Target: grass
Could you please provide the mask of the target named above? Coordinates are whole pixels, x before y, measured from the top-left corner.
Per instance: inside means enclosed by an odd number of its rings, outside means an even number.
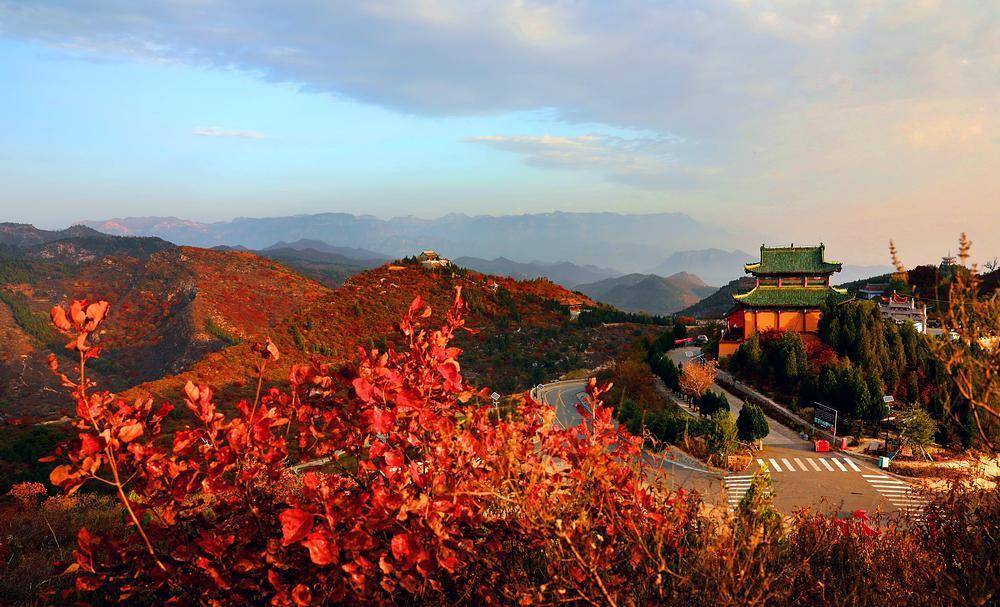
[[[0,504],[0,536],[6,549],[5,561],[0,568],[0,600],[4,605],[21,606],[48,604],[38,594],[47,590],[57,591],[72,586],[73,577],[57,575],[52,564],[71,560],[78,530],[83,527],[94,532],[124,532],[122,511],[112,496],[89,493],[82,493],[71,497],[60,496],[48,498],[36,505],[24,506],[9,498],[1,498],[5,502]]]
[[[206,317],[204,324],[204,328],[206,332],[231,346],[237,345],[241,343],[240,339],[234,336],[220,326],[210,317]]]
[[[0,289],[0,298],[10,309],[16,323],[26,332],[46,347],[59,348],[64,344],[65,340],[52,328],[49,317],[44,314],[33,312],[30,307],[28,298],[21,294]]]

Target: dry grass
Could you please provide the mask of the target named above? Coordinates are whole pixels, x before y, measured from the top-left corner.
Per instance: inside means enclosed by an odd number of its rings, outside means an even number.
[[[89,530],[107,532],[124,532],[121,510],[116,500],[109,496],[94,494],[81,494],[73,497],[60,496],[48,498],[33,506],[20,504],[13,500],[8,500],[0,506],[0,555],[4,556],[0,569],[0,604],[15,606],[39,605],[38,592],[48,588],[59,588],[72,585],[72,578],[59,576],[59,568],[54,564],[72,559],[72,551],[76,546],[76,536],[79,529],[85,527]]]

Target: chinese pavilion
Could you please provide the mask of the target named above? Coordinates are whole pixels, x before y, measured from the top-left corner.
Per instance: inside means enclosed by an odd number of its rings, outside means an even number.
[[[746,293],[733,295],[735,307],[728,315],[726,333],[719,346],[719,358],[728,356],[736,351],[740,344],[754,334],[770,330],[792,331],[805,334],[817,332],[821,305],[831,298],[839,304],[852,299],[846,291],[831,286],[831,274],[841,271],[842,263],[825,260],[825,247],[822,243],[818,246],[796,247],[760,247],[760,261],[744,265],[745,271],[755,277],[755,286]]]

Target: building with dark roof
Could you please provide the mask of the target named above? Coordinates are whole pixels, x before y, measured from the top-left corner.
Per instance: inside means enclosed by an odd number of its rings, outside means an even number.
[[[868,283],[859,289],[858,290],[857,295],[859,299],[872,300],[882,297],[892,286],[888,283]]]
[[[927,308],[925,304],[917,302],[915,298],[897,293],[893,291],[889,297],[880,297],[877,301],[882,316],[900,324],[904,322],[912,322],[916,330],[921,333],[925,333],[927,326]]]
[[[745,272],[752,274],[755,280],[753,289],[745,293],[733,295],[734,309],[728,314],[726,334],[720,344],[719,357],[729,356],[747,339],[755,334],[770,330],[791,331],[805,334],[817,332],[822,306],[828,302],[838,304],[852,299],[848,292],[831,286],[831,275],[841,270],[842,263],[825,260],[825,247],[822,243],[818,246],[760,247],[760,261],[745,264]]]

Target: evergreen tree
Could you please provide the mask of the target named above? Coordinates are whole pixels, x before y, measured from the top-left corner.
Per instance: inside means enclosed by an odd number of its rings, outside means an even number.
[[[748,402],[744,402],[736,421],[737,433],[739,440],[750,443],[756,442],[761,440],[769,434],[769,427],[763,412],[758,406]]]
[[[917,405],[902,412],[900,416],[900,431],[901,435],[907,443],[918,447],[924,448],[932,443],[937,427],[934,421],[925,409]]]
[[[868,379],[868,388],[869,402],[866,408],[866,421],[874,425],[878,424],[889,414],[889,409],[883,398],[886,393],[885,387],[878,377],[871,375]]]
[[[714,413],[709,421],[706,437],[706,445],[709,453],[716,457],[720,462],[724,462],[726,457],[734,453],[738,447],[736,425],[730,410],[719,410]]]
[[[728,400],[724,394],[714,392],[710,390],[704,393],[699,397],[698,402],[699,411],[704,417],[712,417],[716,412],[721,410],[730,411],[730,406]]]

